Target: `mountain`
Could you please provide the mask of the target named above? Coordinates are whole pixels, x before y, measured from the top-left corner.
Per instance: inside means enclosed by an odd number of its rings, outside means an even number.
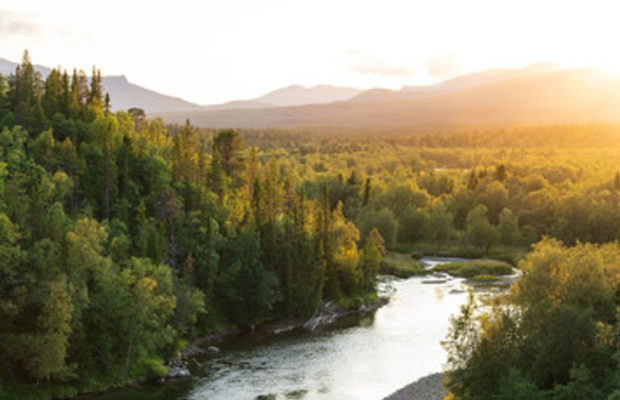
[[[599,121],[603,122],[620,121],[620,78],[607,75],[593,69],[561,69],[553,64],[541,63],[518,69],[493,69],[465,75],[428,86],[405,86],[399,91],[384,89],[359,90],[351,88],[322,85],[313,87],[289,86],[253,99],[232,101],[227,103],[208,106],[202,106],[177,98],[161,94],[129,82],[125,76],[103,76],[103,85],[111,95],[114,109],[143,108],[150,116],[163,116],[168,122],[181,123],[189,118],[195,125],[214,128],[225,127],[251,128],[264,127],[323,127],[383,129],[422,127],[438,128],[447,127],[464,127],[532,123],[558,123]],[[0,58],[0,73],[12,74],[17,64]],[[52,70],[36,64],[35,69],[45,77]]]
[[[6,76],[11,75],[9,74],[14,74],[16,68],[18,64],[14,62],[7,60],[3,58],[0,58],[0,73]],[[33,66],[35,70],[41,74],[45,79],[51,71],[51,68],[35,64]]]
[[[116,110],[138,107],[143,109],[149,114],[157,114],[167,112],[184,112],[195,111],[199,109],[207,111],[254,109],[262,109],[276,107],[316,104],[322,104],[349,100],[359,94],[361,90],[351,88],[320,85],[312,87],[290,86],[273,91],[255,99],[230,101],[226,103],[204,106],[189,102],[179,98],[165,95],[129,82],[125,76],[104,76],[102,79],[105,90],[109,93],[113,102],[112,106]],[[7,75],[14,73],[17,63],[0,58],[0,73]],[[50,74],[51,68],[35,64],[35,69],[45,78]]]
[[[620,78],[607,75],[593,69],[544,69],[538,70],[482,73],[459,78],[426,89],[426,94],[421,90],[411,92],[401,91],[392,96],[389,91],[375,90],[369,93],[381,98],[375,101],[360,101],[361,94],[351,100],[325,104],[245,110],[196,111],[188,113],[169,113],[161,115],[170,122],[180,122],[188,118],[198,126],[215,127],[325,127],[385,129],[403,127],[465,127],[530,123],[558,123],[600,121],[620,121]]]
[[[132,107],[138,107],[144,109],[147,114],[153,114],[161,112],[176,112],[197,110],[201,106],[176,97],[165,95],[159,93],[129,82],[125,76],[106,76],[102,78],[102,82],[105,89],[111,96],[113,108],[117,110],[126,110]]]
[[[334,102],[350,100],[362,92],[358,89],[325,85],[320,85],[312,87],[305,87],[297,85],[294,85],[275,90],[257,98],[246,100],[239,100],[221,104],[205,106],[202,109],[211,111],[222,110],[259,109],[316,104],[325,104]]]
[[[320,85],[309,88],[297,85],[293,85],[276,90],[254,100],[261,103],[271,104],[279,107],[303,105],[314,104],[323,104],[341,101],[347,101],[359,94],[361,90],[352,88],[342,87],[338,87],[327,85]]]
[[[547,62],[540,62],[522,68],[514,69],[493,69],[462,75],[433,85],[425,86],[403,86],[401,91],[406,93],[441,94],[458,92],[493,83],[535,74],[557,71],[561,69],[558,65]]]
[[[425,97],[461,92],[477,87],[529,75],[560,70],[560,67],[551,63],[543,62],[530,65],[524,68],[514,69],[492,69],[459,76],[451,79],[434,84],[421,86],[403,86],[400,91],[396,91],[385,89],[373,89],[362,92],[351,100],[355,102],[379,102],[392,100],[415,99],[419,99]]]
[[[103,76],[102,81],[105,90],[110,94],[113,109],[118,110],[125,110],[132,107],[136,107],[144,109],[148,114],[152,114],[160,112],[177,112],[195,110],[201,106],[184,100],[179,98],[161,94],[129,82],[125,76]],[[0,73],[7,75],[13,74],[18,64],[0,57]],[[44,78],[48,76],[52,69],[41,65],[35,65],[35,70],[39,72]]]

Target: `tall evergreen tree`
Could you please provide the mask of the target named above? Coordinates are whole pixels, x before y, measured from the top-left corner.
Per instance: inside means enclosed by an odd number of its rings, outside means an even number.
[[[103,109],[103,98],[104,100],[101,72],[100,70],[93,66],[91,80],[90,91],[88,95],[88,105],[96,109]]]
[[[63,86],[62,77],[59,69],[53,69],[50,73],[45,82],[45,89],[43,97],[43,108],[48,119],[52,119],[56,113],[62,112],[63,92]]]

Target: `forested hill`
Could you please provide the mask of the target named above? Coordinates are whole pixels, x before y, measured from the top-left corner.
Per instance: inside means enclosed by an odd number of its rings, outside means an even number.
[[[250,327],[269,320],[312,315],[325,300],[352,306],[375,298],[375,278],[385,246],[376,229],[366,233],[362,241],[357,227],[345,218],[341,203],[332,204],[326,186],[280,162],[244,145],[237,132],[230,130],[201,135],[188,123],[179,129],[169,130],[161,120],[147,121],[141,111],[111,113],[99,71],[94,71],[92,80],[54,69],[43,82],[26,55],[11,77],[0,76],[0,361],[0,399],[41,399],[70,396],[165,374],[164,364],[197,335],[235,327]],[[322,193],[309,200],[301,183],[322,187]],[[355,180],[350,184],[351,195],[362,205],[361,182]]]

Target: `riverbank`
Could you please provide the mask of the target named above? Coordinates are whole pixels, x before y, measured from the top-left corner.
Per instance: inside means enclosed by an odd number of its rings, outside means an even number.
[[[188,367],[194,378],[178,380],[161,385],[145,386],[105,395],[95,400],[185,400],[190,397],[218,400],[244,400],[260,398],[291,398],[295,396],[320,400],[347,399],[381,399],[413,381],[412,377],[422,377],[442,369],[446,356],[439,339],[446,336],[450,326],[449,317],[459,311],[468,298],[467,292],[453,291],[462,285],[462,278],[448,280],[445,284],[427,285],[423,283],[424,278],[398,279],[382,277],[379,282],[380,294],[390,294],[390,304],[364,317],[351,316],[325,328],[319,328],[313,332],[306,330],[297,321],[270,326],[278,332],[294,323],[298,329],[285,333],[263,333],[262,327],[256,326],[255,334],[247,333],[213,344],[222,350],[218,354],[199,355],[190,359]],[[372,304],[376,298],[366,304]]]
[[[422,378],[404,387],[382,400],[442,400],[446,397],[447,392],[443,385],[444,373],[437,373]]]
[[[363,304],[353,308],[342,308],[337,306],[332,302],[324,304],[314,315],[309,318],[302,318],[274,321],[262,324],[252,329],[248,328],[244,329],[234,329],[198,338],[187,348],[181,353],[178,359],[171,362],[173,364],[181,360],[185,361],[197,355],[210,353],[215,354],[219,351],[216,346],[244,335],[276,335],[302,329],[312,331],[321,328],[328,327],[346,318],[353,317],[362,317],[374,312],[386,305],[390,303],[390,297],[384,296],[380,296],[372,303],[367,305]]]

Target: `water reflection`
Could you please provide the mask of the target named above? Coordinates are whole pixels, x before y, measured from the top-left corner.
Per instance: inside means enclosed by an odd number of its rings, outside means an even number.
[[[433,285],[422,284],[423,277],[383,283],[384,288],[392,285],[394,293],[391,303],[379,310],[374,316],[355,321],[345,321],[341,326],[316,332],[292,332],[275,337],[265,336],[247,337],[223,347],[221,353],[214,358],[197,359],[190,369],[197,377],[183,383],[165,385],[167,392],[157,392],[153,389],[105,396],[101,400],[277,400],[292,399],[315,400],[379,400],[411,382],[429,374],[441,371],[447,358],[440,344],[447,332],[450,318],[467,300],[467,290],[462,290],[462,280],[456,279]]]
[[[449,294],[450,290],[461,286],[460,281],[451,281],[441,285],[424,285],[418,277],[407,281],[394,282],[396,293],[391,303],[377,312],[374,318],[367,318],[352,326],[315,333],[290,334],[283,338],[265,338],[257,343],[238,343],[224,351],[219,359],[210,361],[205,370],[206,376],[187,397],[193,400],[251,400],[258,397],[274,399],[301,398],[308,400],[349,399],[366,400],[378,400],[416,379],[434,372],[441,371],[446,358],[440,343],[447,332],[450,317],[466,300],[467,294],[463,292]]]

